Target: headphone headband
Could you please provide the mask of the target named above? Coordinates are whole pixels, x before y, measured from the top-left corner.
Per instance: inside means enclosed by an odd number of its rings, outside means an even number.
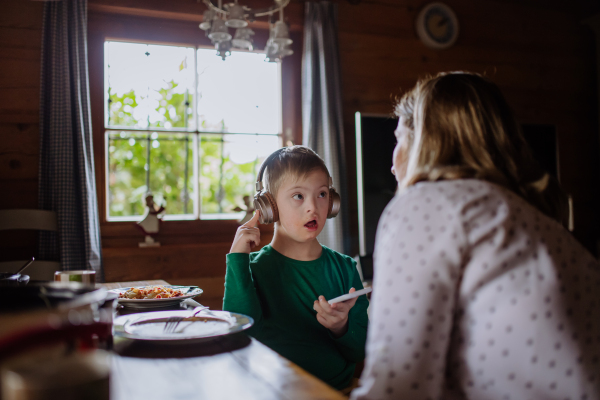
[[[282,148],[277,150],[267,157],[260,167],[257,177],[257,180],[255,184],[255,188],[257,192],[259,192],[263,190],[262,180],[264,172],[268,164],[277,156],[287,148],[285,147]]]
[[[266,168],[270,162],[287,148],[283,147],[275,151],[265,159],[266,160],[262,163],[257,176],[257,180],[255,184],[255,191],[259,192],[264,189],[262,182],[264,172]],[[329,181],[329,187],[332,188],[333,186],[333,182],[332,177],[327,169]]]

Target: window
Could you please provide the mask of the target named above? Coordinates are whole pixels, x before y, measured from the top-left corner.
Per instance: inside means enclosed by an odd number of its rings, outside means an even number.
[[[151,191],[157,204],[165,204],[167,212],[165,219],[220,219],[239,218],[248,200],[254,193],[254,184],[259,166],[270,153],[281,146],[281,73],[279,64],[264,62],[264,53],[236,52],[225,61],[216,56],[214,49],[107,41],[104,45],[105,106],[106,184],[106,213],[108,221],[137,220],[144,212],[144,196]]]

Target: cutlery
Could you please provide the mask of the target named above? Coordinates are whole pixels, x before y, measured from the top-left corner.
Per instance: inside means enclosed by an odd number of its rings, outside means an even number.
[[[28,261],[14,274],[17,275],[19,274],[28,267],[35,259],[36,258],[32,257],[31,260]]]
[[[163,332],[168,333],[174,333],[176,329],[180,322],[187,318],[193,317],[201,311],[210,308],[207,306],[197,306],[192,311],[192,315],[188,317],[176,316],[169,317],[166,322],[164,327]]]

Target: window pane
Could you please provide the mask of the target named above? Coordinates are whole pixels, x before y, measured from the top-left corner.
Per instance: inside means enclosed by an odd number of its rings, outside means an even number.
[[[200,136],[200,165],[201,217],[207,219],[230,218],[238,218],[239,214],[235,212],[236,206],[245,210],[247,205],[244,200],[244,196],[249,196],[250,203],[255,193],[254,185],[259,167],[266,157],[282,145],[278,136],[262,135],[215,135],[205,134]]]
[[[233,51],[231,56],[224,61],[215,55],[214,49],[198,49],[197,53],[198,77],[198,116],[199,130],[221,132],[279,134],[281,127],[281,97],[279,63],[264,62],[265,54],[257,53]]]
[[[134,134],[122,132],[109,134],[108,147],[108,216],[113,217],[144,215],[144,195],[147,191],[146,185],[146,163],[147,145],[146,134]]]
[[[195,89],[194,48],[106,41],[105,46],[105,60],[107,115],[107,126],[123,126],[139,128],[159,127],[168,129],[173,128],[183,128],[194,129],[193,105]]]
[[[114,219],[136,219],[145,213],[144,199],[149,187],[157,205],[165,205],[167,214],[165,218],[176,215],[186,215],[191,218],[197,215],[194,163],[195,136],[186,134],[162,134],[155,132],[134,133],[128,132],[109,132],[109,168],[108,215]]]
[[[146,211],[144,196],[151,190],[156,204],[164,204],[167,212],[165,219],[195,219],[202,211],[202,217],[212,219],[239,218],[253,196],[256,173],[263,160],[273,151],[281,146],[281,93],[279,64],[264,62],[264,53],[234,52],[225,62],[215,55],[214,49],[105,41],[105,94],[108,159],[106,170],[107,184],[107,220],[140,220]]]

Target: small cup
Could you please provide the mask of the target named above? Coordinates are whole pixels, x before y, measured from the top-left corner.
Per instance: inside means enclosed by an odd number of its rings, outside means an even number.
[[[69,271],[56,271],[54,277],[54,282],[70,282],[74,281],[76,282],[80,282],[87,285],[95,286],[95,270],[71,270]]]

